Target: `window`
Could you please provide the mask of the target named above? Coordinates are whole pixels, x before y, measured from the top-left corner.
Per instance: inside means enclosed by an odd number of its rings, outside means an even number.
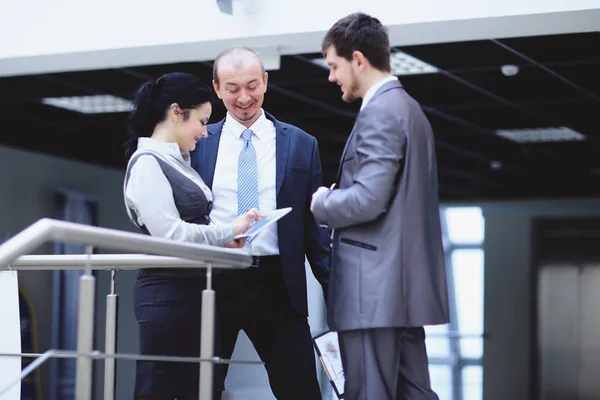
[[[440,398],[446,400],[482,400],[483,317],[484,273],[484,219],[480,207],[449,207],[441,209],[441,214],[445,248],[451,320],[447,325],[426,327],[427,339],[427,348],[430,361],[430,371],[432,386]]]
[[[467,245],[482,245],[484,238],[484,221],[481,209],[478,207],[454,207],[442,209],[441,217],[446,220],[442,222],[446,228],[446,234],[449,240],[454,246]]]

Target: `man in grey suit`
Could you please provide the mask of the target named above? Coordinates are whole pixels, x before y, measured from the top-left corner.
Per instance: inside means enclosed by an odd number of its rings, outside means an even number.
[[[356,12],[336,22],[323,39],[322,48],[330,68],[329,80],[341,86],[343,100],[349,102],[362,97],[361,110],[346,144],[338,171],[337,188],[319,188],[313,195],[311,207],[317,221],[333,229],[333,238],[328,303],[328,324],[338,334],[346,382],[344,400],[438,399],[431,389],[423,325],[447,324],[449,318],[445,266],[439,214],[438,191],[434,137],[429,123],[417,102],[408,95],[396,77],[391,74],[389,40],[387,31],[378,19]]]

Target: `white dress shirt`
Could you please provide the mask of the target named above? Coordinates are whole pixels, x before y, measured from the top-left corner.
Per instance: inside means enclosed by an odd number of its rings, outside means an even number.
[[[152,236],[201,244],[222,245],[233,241],[234,231],[231,223],[220,225],[211,224],[207,225],[188,223],[182,220],[175,204],[171,185],[162,170],[157,160],[151,156],[140,156],[131,168],[128,182],[124,186],[124,198],[128,215],[133,220],[130,207],[134,209],[138,225],[146,227]],[[157,141],[152,138],[138,138],[138,147],[131,159],[142,153],[151,153],[167,163],[199,186],[204,193],[208,200],[212,200],[212,194],[196,171],[191,167],[188,152],[181,152],[177,144]]]
[[[380,88],[385,84],[389,82],[396,81],[399,79],[397,77],[392,75],[379,81],[369,88],[367,92],[366,92],[361,105],[360,111],[362,111],[377,91]]]
[[[237,185],[238,169],[238,157],[243,145],[243,140],[241,136],[246,127],[236,120],[228,113],[222,129],[215,169],[212,189],[214,200],[211,217],[215,223],[223,224],[232,222],[238,215]],[[259,209],[261,213],[268,213],[276,208],[276,131],[273,122],[266,118],[263,109],[260,116],[249,129],[253,131],[252,142],[256,152],[258,180],[259,202]],[[279,254],[277,234],[277,224],[272,224],[260,233],[251,243],[247,243],[245,247],[249,254],[258,256]]]

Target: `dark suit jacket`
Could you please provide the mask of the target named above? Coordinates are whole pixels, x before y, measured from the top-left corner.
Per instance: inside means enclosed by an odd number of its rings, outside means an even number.
[[[328,315],[329,327],[334,330],[346,330],[388,327],[408,327],[448,323],[449,317],[445,264],[439,213],[437,171],[433,131],[418,103],[408,95],[397,80],[384,84],[358,115],[342,157],[338,178],[339,189],[327,192],[318,198],[313,208],[316,219],[334,229],[331,280],[329,290]]]
[[[271,114],[265,113],[267,118],[273,122],[276,130],[276,176],[277,208],[292,207],[292,211],[287,215],[278,221],[278,240],[285,284],[295,310],[303,315],[308,315],[305,266],[305,254],[314,274],[321,284],[326,296],[329,273],[330,245],[327,231],[317,225],[310,210],[311,195],[322,183],[322,174],[318,146],[315,138],[297,127],[277,121]],[[192,167],[197,170],[208,187],[212,187],[221,133],[225,120],[208,126],[208,137],[199,141],[191,156]]]

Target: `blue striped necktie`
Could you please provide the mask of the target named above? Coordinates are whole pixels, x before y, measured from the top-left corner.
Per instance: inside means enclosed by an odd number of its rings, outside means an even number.
[[[237,193],[238,197],[238,216],[253,208],[259,208],[258,183],[257,162],[255,149],[251,141],[253,133],[250,129],[245,129],[242,134],[243,146],[238,159],[238,189]]]

